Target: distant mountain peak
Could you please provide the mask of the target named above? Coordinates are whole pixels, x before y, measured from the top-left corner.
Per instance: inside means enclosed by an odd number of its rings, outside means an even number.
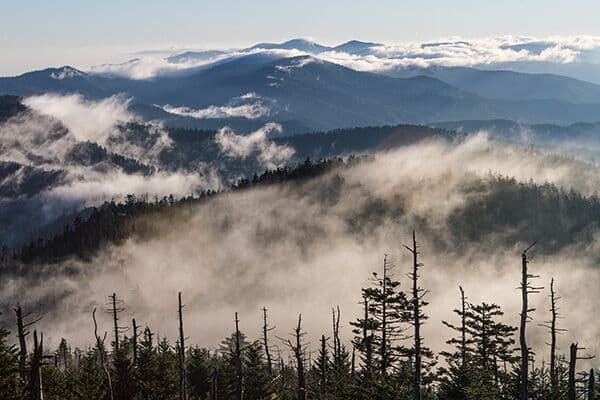
[[[295,38],[282,43],[260,43],[253,46],[249,49],[275,49],[296,50],[303,51],[311,53],[319,53],[331,50],[331,48],[317,43],[313,41],[307,39],[301,38]]]
[[[372,48],[381,46],[384,44],[371,42],[366,42],[358,40],[350,40],[335,47],[331,50],[338,52],[343,52],[351,54],[364,55],[372,52]]]
[[[68,66],[63,66],[59,68],[54,68],[50,70],[50,77],[54,79],[61,80],[81,76],[85,75],[85,73],[75,68]]]

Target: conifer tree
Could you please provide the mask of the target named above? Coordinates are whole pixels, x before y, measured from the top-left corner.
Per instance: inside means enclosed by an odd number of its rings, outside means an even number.
[[[137,378],[133,363],[133,353],[131,347],[131,343],[126,336],[124,337],[118,348],[113,348],[113,355],[112,369],[114,388],[114,400],[126,400],[133,399],[136,395],[138,390],[137,385]]]
[[[14,400],[18,399],[17,392],[18,373],[19,369],[17,358],[17,350],[15,346],[8,344],[7,339],[9,336],[9,332],[1,327],[0,329],[0,398],[8,400]]]
[[[271,399],[274,393],[272,385],[272,380],[267,367],[264,361],[264,356],[262,347],[259,343],[255,342],[247,346],[244,352],[244,400],[266,400]]]
[[[81,399],[103,399],[107,396],[105,379],[99,360],[99,353],[97,348],[93,347],[88,349],[81,357],[78,366],[78,379],[79,383],[77,391],[77,397]]]
[[[188,352],[186,372],[190,398],[194,400],[202,400],[208,398],[211,388],[211,362],[208,350],[200,348],[196,346],[197,347],[191,347]]]
[[[138,365],[137,369],[139,397],[143,399],[158,399],[157,395],[158,391],[159,377],[159,366],[158,353],[154,343],[154,335],[150,328],[146,327],[143,332],[141,338],[138,351]]]
[[[158,344],[157,355],[157,372],[156,398],[164,400],[173,400],[178,399],[179,389],[178,356],[166,338],[162,338]]]

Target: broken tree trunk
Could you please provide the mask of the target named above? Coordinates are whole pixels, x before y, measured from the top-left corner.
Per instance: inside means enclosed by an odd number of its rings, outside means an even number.
[[[530,279],[538,277],[528,273],[528,265],[527,252],[537,243],[535,242],[522,252],[522,264],[521,283],[520,287],[522,298],[522,307],[520,319],[519,341],[521,354],[520,383],[520,400],[529,400],[529,356],[530,354],[526,339],[526,325],[529,317],[529,313],[535,310],[528,307],[528,295],[534,293],[538,293],[543,287],[534,287],[530,285]]]
[[[269,327],[267,321],[267,308],[263,306],[263,344],[267,363],[267,367],[269,375],[271,376],[273,375],[272,364],[272,360],[268,340],[268,332],[274,329],[273,327]]]
[[[184,305],[182,305],[181,291],[178,294],[178,308],[179,330],[179,373],[180,377],[179,392],[179,396],[180,400],[186,400],[187,395],[186,388],[185,356],[185,340],[183,324],[183,315],[182,313]]]
[[[21,384],[25,384],[27,380],[27,358],[28,354],[27,349],[26,337],[27,333],[24,326],[22,310],[20,306],[14,309],[16,314],[17,322],[17,332],[19,343],[19,372],[21,380]]]
[[[112,308],[111,311],[113,315],[114,329],[114,342],[115,350],[119,350],[119,338],[118,317],[118,312],[116,294],[115,292],[111,297],[112,304]]]
[[[33,400],[44,400],[42,381],[42,373],[43,351],[43,334],[40,334],[40,338],[38,342],[37,331],[34,330],[33,334],[34,344],[34,348],[31,360],[30,371],[30,383],[31,393]]]
[[[235,316],[235,365],[236,371],[235,388],[236,400],[242,400],[243,396],[243,382],[242,369],[241,346],[241,340],[239,328],[239,323],[238,314],[236,311]]]
[[[413,388],[413,400],[421,400],[422,398],[421,390],[422,378],[422,365],[421,342],[420,329],[422,324],[421,320],[420,307],[421,294],[422,290],[418,285],[418,270],[421,265],[418,260],[418,250],[415,231],[412,232],[412,247],[404,246],[411,252],[413,260],[412,272],[410,275],[412,282],[412,303],[413,313],[414,341],[414,365]]]
[[[577,343],[572,343],[570,346],[569,371],[568,369],[568,400],[576,400],[576,369],[577,353],[578,349],[577,347]]]
[[[304,365],[302,345],[301,318],[300,314],[297,327],[295,330],[295,336],[296,344],[291,348],[293,349],[297,364],[298,385],[297,390],[297,400],[306,400],[305,376],[304,371]]]
[[[136,322],[135,317],[132,321],[133,334],[132,338],[133,358],[133,363],[134,367],[137,367],[137,363],[138,357],[137,353],[138,347],[138,340],[137,342],[138,334],[138,328],[139,328]]]
[[[99,353],[101,366],[105,374],[107,385],[107,391],[109,396],[109,400],[114,400],[111,376],[107,364],[106,355],[104,349],[104,343],[107,335],[105,331],[103,338],[98,335],[98,328],[95,314],[97,309],[95,307],[92,314],[94,325],[94,335],[96,339],[96,345]]]

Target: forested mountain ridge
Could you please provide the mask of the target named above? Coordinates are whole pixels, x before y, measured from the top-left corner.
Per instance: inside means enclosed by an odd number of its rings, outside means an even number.
[[[272,54],[257,53],[222,60],[183,74],[145,79],[137,79],[78,71],[69,67],[55,68],[27,73],[17,77],[0,78],[0,94],[28,96],[56,93],[64,95],[77,94],[96,100],[119,94],[133,98],[132,105],[146,118],[158,117],[182,127],[215,128],[217,121],[228,121],[247,131],[258,122],[277,122],[285,126],[288,133],[299,133],[303,130],[325,130],[358,126],[432,123],[442,121],[506,118],[532,123],[549,122],[558,124],[596,121],[600,102],[596,85],[560,77],[515,74],[519,79],[504,78],[503,72],[478,71],[476,74],[493,77],[477,80],[469,75],[455,86],[437,78],[406,72],[407,78],[396,78],[383,74],[356,70],[307,55],[283,58]],[[252,100],[245,99],[246,103],[255,104],[260,100],[270,105],[257,114],[249,114],[237,105],[247,95],[257,96]],[[510,95],[490,97],[491,87],[512,86]],[[537,96],[524,87],[541,87]],[[550,81],[555,91],[544,90]],[[519,96],[520,91],[525,90],[530,96]]]
[[[426,220],[419,221],[418,228],[429,235],[431,240],[442,248],[459,248],[466,243],[477,243],[481,246],[510,246],[521,241],[543,240],[539,247],[543,252],[555,253],[574,243],[591,243],[600,224],[600,199],[596,196],[585,196],[572,190],[568,191],[549,183],[542,185],[518,182],[513,178],[489,175],[472,182],[462,190],[471,200],[448,216],[446,223],[450,235],[442,235]],[[86,260],[107,245],[117,245],[130,238],[141,240],[158,237],[171,222],[156,224],[155,220],[166,221],[185,220],[187,215],[206,202],[217,202],[230,191],[248,190],[265,185],[284,185],[295,191],[303,192],[318,178],[326,191],[335,193],[344,182],[334,171],[353,167],[359,163],[369,163],[370,157],[350,157],[347,161],[337,158],[314,161],[308,159],[294,167],[268,170],[250,177],[241,179],[221,191],[209,191],[180,199],[170,196],[164,198],[130,195],[122,202],[111,201],[85,211],[55,236],[31,241],[10,255],[8,249],[4,249],[5,272],[10,272],[6,267],[13,261],[26,263],[57,262],[74,255]],[[366,226],[377,224],[406,212],[401,205],[397,207],[380,200],[374,200],[371,207],[349,217],[346,229],[357,234],[364,233]]]

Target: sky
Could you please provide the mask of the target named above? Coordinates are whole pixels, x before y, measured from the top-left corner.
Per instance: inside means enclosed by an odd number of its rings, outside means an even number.
[[[600,5],[597,1],[521,0],[507,0],[500,2],[465,0],[420,0],[362,2],[343,0],[276,1],[272,0],[234,1],[179,0],[175,2],[151,0],[110,0],[98,1],[62,0],[22,0],[3,2],[0,17],[0,75],[12,75],[39,68],[64,65],[87,66],[110,62],[121,62],[133,58],[135,51],[174,48],[211,48],[240,47],[263,41],[281,41],[296,37],[310,38],[329,45],[353,39],[390,43],[427,41],[450,37],[477,38],[504,35],[521,35],[539,37],[554,35],[600,35],[597,17],[600,13]]]

